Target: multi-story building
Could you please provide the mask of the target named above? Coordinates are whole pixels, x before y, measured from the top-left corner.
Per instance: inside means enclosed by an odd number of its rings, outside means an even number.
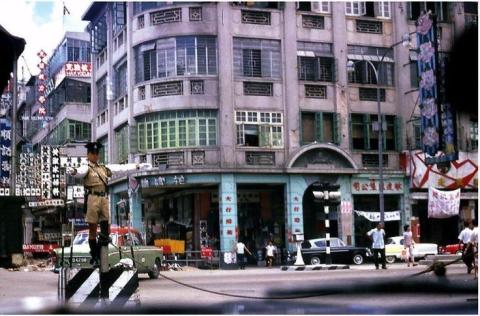
[[[44,71],[45,79],[39,80],[39,76],[32,76],[25,85],[26,95],[25,100],[17,110],[18,127],[22,146],[18,151],[29,152],[40,152],[40,145],[60,146],[62,156],[85,156],[85,143],[91,139],[91,114],[90,106],[91,58],[89,34],[82,32],[67,32],[46,62],[47,66]],[[60,242],[61,218],[58,213],[65,209],[51,206],[47,207],[26,208],[30,224],[25,224],[25,234],[30,236],[25,242]],[[66,214],[70,219],[74,213],[76,218],[84,218],[83,209],[80,204],[75,204],[76,209],[73,213],[73,207],[69,207]],[[40,96],[40,90],[46,98],[45,105],[47,111],[44,116],[39,111],[41,104],[38,100]],[[39,199],[36,197],[28,197],[27,201]],[[70,179],[69,185],[75,184],[75,179]],[[31,228],[36,233],[31,234]]]
[[[254,249],[260,249],[267,239],[273,238],[279,248],[293,250],[292,234],[304,233],[306,239],[325,236],[324,212],[313,201],[311,183],[318,181],[340,184],[342,205],[330,212],[330,234],[343,238],[348,244],[367,245],[366,232],[374,224],[353,211],[379,212],[378,134],[371,129],[377,115],[376,91],[377,83],[369,62],[378,68],[381,55],[387,54],[380,71],[381,105],[387,127],[384,137],[385,211],[400,211],[400,220],[386,222],[387,235],[394,236],[401,233],[401,228],[412,216],[409,180],[405,172],[405,149],[416,149],[419,131],[411,121],[418,114],[415,39],[411,50],[400,45],[390,49],[406,33],[415,32],[415,21],[424,8],[430,9],[438,15],[441,52],[447,52],[455,34],[461,32],[466,19],[461,2],[316,2],[226,2],[177,2],[93,3],[84,14],[91,37],[93,58],[92,93],[92,138],[105,144],[104,159],[109,162],[142,161],[153,163],[153,170],[135,174],[141,188],[132,196],[133,224],[154,238],[167,237],[184,239],[189,249],[199,249],[203,240],[204,223],[211,242],[226,253],[222,260],[229,263],[229,254],[237,239],[242,239]],[[119,201],[128,197],[129,183],[124,175],[112,180],[111,194],[112,222],[123,223],[122,213],[116,212]],[[355,61],[355,72],[347,74],[347,60]],[[426,215],[426,209],[415,211]]]

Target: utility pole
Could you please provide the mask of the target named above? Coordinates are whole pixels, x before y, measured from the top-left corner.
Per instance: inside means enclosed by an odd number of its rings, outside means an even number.
[[[314,201],[324,207],[325,220],[326,240],[326,252],[325,263],[328,265],[332,264],[331,256],[330,237],[330,219],[329,221],[330,206],[335,206],[340,204],[341,192],[339,191],[340,185],[336,184],[330,184],[326,182],[321,183],[317,182],[313,184],[313,189]]]

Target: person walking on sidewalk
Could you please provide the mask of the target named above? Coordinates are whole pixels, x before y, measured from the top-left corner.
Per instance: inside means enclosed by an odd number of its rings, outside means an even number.
[[[468,247],[472,248],[471,250],[473,257],[473,266],[475,277],[476,280],[478,276],[478,236],[479,230],[477,226],[478,226],[477,219],[473,219],[472,223],[474,227],[472,231],[471,238]]]
[[[245,269],[245,250],[250,256],[251,254],[251,253],[245,245],[244,243],[239,240],[237,243],[235,248],[237,257],[237,262],[239,265],[240,269]]]
[[[413,253],[414,245],[413,237],[410,225],[405,225],[404,228],[403,239],[404,237],[404,251],[406,252],[405,259],[407,262],[407,267],[410,267],[410,263],[411,261],[413,267],[414,266],[418,265],[414,262],[414,257]]]
[[[271,240],[268,243],[267,247],[266,245],[266,265],[271,268],[273,265],[276,248],[273,244]]]
[[[472,247],[467,247],[470,242],[472,233],[473,233],[473,227],[474,227],[471,221],[466,221],[464,227],[465,225],[465,227],[460,233],[458,237],[458,242],[463,246],[462,255],[462,259],[465,264],[467,267],[467,273],[470,274],[470,273],[473,268],[473,251]]]
[[[367,233],[372,241],[372,249],[374,260],[374,262],[376,269],[379,269],[378,255],[380,254],[381,258],[382,269],[387,269],[386,265],[385,250],[385,241],[384,243],[385,232],[383,228],[383,223],[378,223],[376,228],[374,228]]]

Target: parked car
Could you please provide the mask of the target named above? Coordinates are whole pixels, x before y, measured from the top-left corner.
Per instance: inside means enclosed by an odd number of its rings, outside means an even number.
[[[454,254],[461,255],[463,251],[463,244],[450,244],[452,245],[440,246],[439,249],[439,253],[442,254]]]
[[[386,261],[389,263],[393,263],[397,260],[401,260],[401,253],[404,248],[404,241],[403,236],[398,236],[389,238],[388,237],[385,248],[386,256]],[[423,258],[428,255],[438,255],[438,245],[431,243],[415,243],[413,251],[414,258]]]
[[[132,259],[131,250],[131,240],[133,240],[133,251],[138,273],[147,273],[150,278],[154,279],[158,278],[163,256],[162,249],[154,246],[145,246],[138,230],[131,228],[130,233],[128,227],[119,227],[112,225],[110,236],[115,247],[111,243],[108,247],[109,255],[108,254],[110,268],[120,261],[120,251],[122,259],[128,258]],[[77,233],[73,242],[73,246],[72,267],[86,268],[91,267],[90,262],[91,256],[88,241],[88,230],[82,230]],[[57,248],[53,250],[53,260],[55,263],[54,273],[58,271],[62,264],[62,248]],[[63,257],[66,266],[70,267],[70,247],[65,247]]]
[[[353,263],[358,265],[363,264],[367,257],[373,256],[368,248],[360,247],[348,246],[340,238],[330,238],[331,256],[332,263],[347,263],[345,264]],[[326,257],[326,238],[320,238],[318,239],[312,239],[303,242],[301,251],[303,259],[306,264],[317,265],[321,263],[325,263]]]

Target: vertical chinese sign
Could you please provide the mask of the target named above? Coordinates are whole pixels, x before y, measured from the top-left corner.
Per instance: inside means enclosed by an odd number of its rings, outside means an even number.
[[[45,104],[46,100],[46,88],[47,82],[46,69],[47,65],[44,61],[47,55],[46,54],[42,49],[41,51],[37,53],[37,55],[40,59],[40,63],[36,66],[39,68],[40,72],[38,76],[38,83],[37,90],[39,94],[37,100],[40,104],[38,111],[38,116],[43,118],[47,115],[47,110]]]
[[[438,111],[437,100],[436,67],[435,54],[434,31],[433,22],[428,13],[420,16],[417,22],[417,41],[419,50],[417,66],[419,75],[421,76],[419,96],[421,115],[422,141],[424,153],[432,157],[436,155],[440,146],[440,120]]]
[[[11,123],[6,119],[0,119],[0,156],[0,196],[6,196],[10,195],[10,187],[11,165],[11,145],[12,147],[11,138]]]
[[[61,197],[60,182],[60,155],[59,148],[57,147],[52,147],[51,150],[51,175],[52,179],[51,183],[52,187],[51,193],[52,191],[52,199],[58,199]]]
[[[456,146],[456,130],[455,115],[454,111],[450,105],[444,102],[445,98],[442,91],[442,69],[439,56],[436,18],[432,20],[431,13],[426,13],[421,15],[417,21],[417,40],[419,51],[417,64],[419,73],[421,77],[419,95],[421,115],[422,141],[426,164],[439,164],[457,160],[458,158],[458,152]],[[436,154],[441,151],[440,155]]]
[[[47,200],[51,199],[52,195],[52,186],[51,163],[51,146],[41,146],[41,164],[42,172],[41,181],[42,199]]]

